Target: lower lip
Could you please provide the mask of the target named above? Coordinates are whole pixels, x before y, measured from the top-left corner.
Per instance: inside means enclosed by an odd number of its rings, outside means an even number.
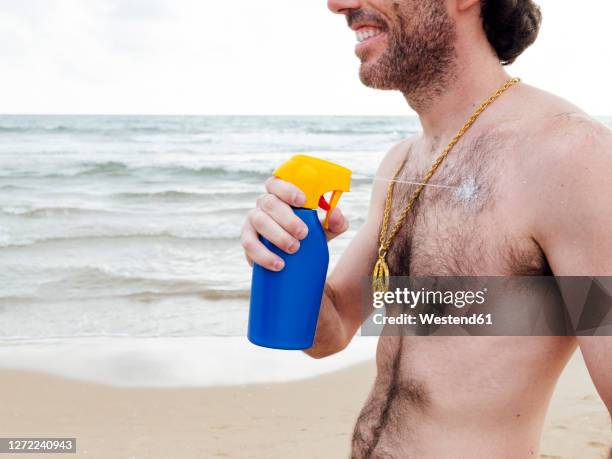
[[[376,43],[384,39],[387,33],[383,32],[382,32],[377,35],[369,38],[363,41],[356,44],[356,46],[355,50],[358,51],[368,46]]]

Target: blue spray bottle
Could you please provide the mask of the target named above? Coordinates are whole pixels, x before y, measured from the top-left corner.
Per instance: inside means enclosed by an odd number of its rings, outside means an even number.
[[[306,202],[302,208],[293,208],[296,215],[302,219],[308,228],[308,234],[300,243],[300,249],[294,254],[288,254],[275,246],[264,238],[260,238],[265,246],[284,260],[286,266],[279,272],[270,271],[256,264],[253,269],[248,330],[248,340],[257,345],[276,349],[299,350],[308,349],[313,345],[329,260],[329,254],[324,229],[328,228],[329,215],[338,202],[342,193],[350,190],[351,171],[334,163],[303,155],[297,155],[276,169],[272,175],[292,183],[302,190],[306,196]],[[322,226],[317,214],[318,206],[328,211]],[[325,201],[324,195],[328,192],[332,192],[329,204]]]

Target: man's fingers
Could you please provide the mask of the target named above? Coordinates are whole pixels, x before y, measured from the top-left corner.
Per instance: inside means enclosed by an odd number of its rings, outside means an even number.
[[[301,207],[306,203],[306,198],[303,192],[293,184],[271,176],[265,183],[267,193],[257,199],[257,207],[249,212],[243,229],[241,241],[245,251],[246,258],[250,265],[254,263],[271,270],[282,270],[285,261],[267,248],[259,239],[260,235],[285,252],[291,254],[296,253],[300,247],[300,241],[308,235],[308,227],[293,211],[290,206]],[[330,240],[347,229],[348,223],[346,219],[338,209],[334,209],[330,216],[329,229],[326,233],[327,239]]]
[[[250,224],[255,231],[280,249],[290,254],[296,253],[300,245],[299,241],[293,237],[286,231],[264,211],[258,208],[257,208],[250,211],[248,216]]]
[[[265,183],[267,193],[257,199],[257,207],[249,212],[243,229],[241,241],[245,251],[245,255],[249,264],[256,263],[270,270],[281,270],[284,266],[284,261],[264,245],[259,239],[260,235],[282,250],[290,254],[297,252],[300,246],[299,240],[303,239],[307,236],[308,229],[302,220],[292,211],[291,206],[300,207],[305,204],[306,198],[303,192],[293,184],[271,176]]]
[[[325,231],[328,241],[343,233],[347,230],[349,225],[348,220],[342,213],[339,208],[334,208],[331,212],[329,220],[329,225],[328,230]]]
[[[295,214],[289,205],[282,201],[276,196],[272,194],[265,194],[257,200],[257,207],[259,208],[267,214],[287,232],[296,239],[301,240],[305,238],[308,232],[308,228],[304,222]]]
[[[300,207],[304,205],[306,201],[306,198],[303,192],[296,186],[290,183],[274,177],[271,177],[265,181],[265,185],[267,192],[276,196],[289,205],[296,207]]]
[[[248,224],[243,229],[241,243],[244,249],[247,260],[252,265],[253,262],[267,269],[275,271],[280,271],[284,266],[284,261],[279,257],[265,247],[263,243],[259,240],[257,232]]]

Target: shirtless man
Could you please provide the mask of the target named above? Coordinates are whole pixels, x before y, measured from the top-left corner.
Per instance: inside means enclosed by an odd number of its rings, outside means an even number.
[[[469,183],[472,191],[468,198],[450,188],[427,187],[393,243],[388,258],[392,276],[477,275],[517,276],[542,274],[612,276],[612,135],[608,129],[565,100],[520,82],[493,103],[459,142],[431,181],[456,187]],[[317,359],[339,352],[348,345],[361,323],[360,282],[371,274],[376,255],[387,184],[405,157],[410,156],[400,176],[407,181],[418,181],[474,110],[486,98],[510,78],[503,66],[518,57],[536,38],[540,23],[539,9],[528,0],[400,0],[328,0],[329,10],[344,15],[359,39],[355,54],[361,59],[360,79],[370,87],[400,91],[420,118],[423,132],[394,146],[381,163],[373,186],[369,216],[328,279],[314,346],[306,352]],[[354,429],[351,456],[355,458],[536,458],[545,412],[557,379],[572,353],[579,346],[595,386],[608,408],[612,408],[612,337],[505,337],[383,336],[378,340],[376,381]],[[291,184],[272,178],[266,182],[267,192],[248,215],[241,238],[248,260],[272,270],[282,270],[282,261],[258,242],[259,233],[290,254],[298,250],[306,229],[288,205],[301,206],[305,197]],[[397,183],[392,203],[392,225],[415,185]],[[347,221],[340,210],[333,211],[328,239],[346,231]]]

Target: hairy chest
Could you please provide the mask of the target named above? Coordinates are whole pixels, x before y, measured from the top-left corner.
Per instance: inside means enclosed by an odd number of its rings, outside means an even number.
[[[548,273],[548,265],[540,248],[522,224],[523,214],[513,198],[520,189],[520,180],[510,162],[511,145],[503,146],[491,141],[490,136],[484,136],[462,148],[457,148],[436,172],[417,200],[392,242],[387,259],[391,276],[444,276],[538,275]],[[390,213],[390,228],[394,225],[429,168],[429,162],[410,157],[395,182]]]

